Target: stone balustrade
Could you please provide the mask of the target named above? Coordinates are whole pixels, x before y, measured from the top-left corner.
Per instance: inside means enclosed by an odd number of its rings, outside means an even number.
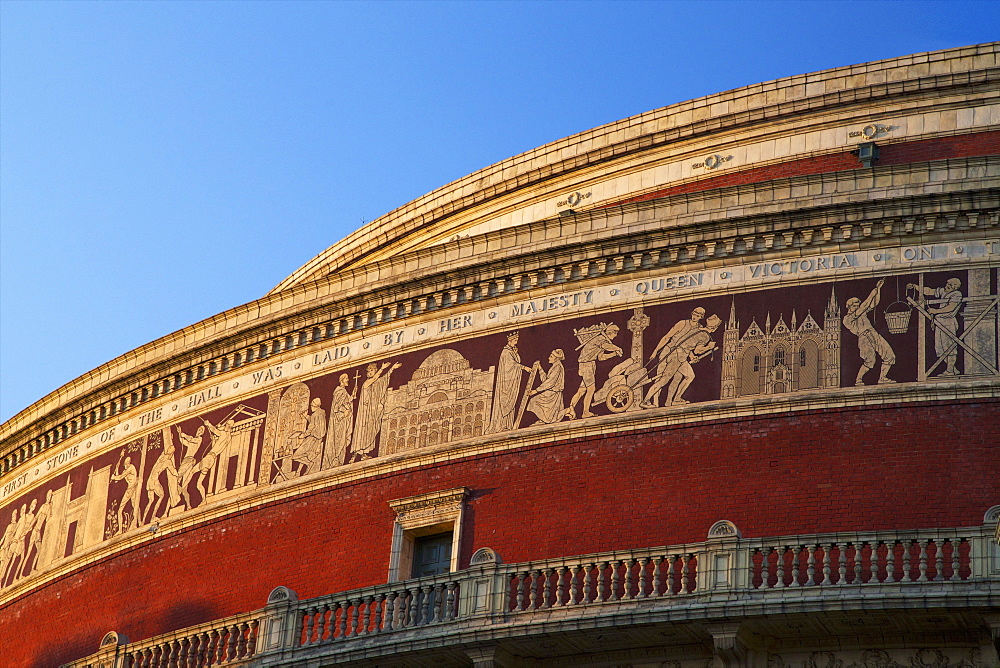
[[[364,588],[300,601],[292,590],[278,586],[264,609],[133,643],[109,632],[99,652],[63,668],[153,668],[228,665],[288,665],[329,654],[348,661],[353,647],[369,652],[381,642],[388,648],[419,639],[444,645],[462,642],[465,633],[481,638],[485,626],[532,624],[536,615],[569,620],[578,628],[581,621],[627,608],[630,615],[659,613],[686,605],[688,618],[711,618],[713,605],[749,602],[764,613],[770,603],[783,608],[798,596],[808,596],[812,606],[829,598],[833,606],[847,594],[877,601],[884,593],[924,600],[930,594],[963,596],[974,590],[1000,596],[1000,549],[993,539],[993,526],[952,529],[824,534],[743,540],[735,526],[725,521],[715,524],[705,542],[504,565],[488,547],[475,552],[469,568],[457,572]]]
[[[256,654],[260,615],[259,611],[255,613],[242,614],[157,636],[141,642],[129,643],[125,637],[110,631],[102,641],[100,651],[89,657],[67,664],[62,668],[199,668],[203,666],[242,665]]]

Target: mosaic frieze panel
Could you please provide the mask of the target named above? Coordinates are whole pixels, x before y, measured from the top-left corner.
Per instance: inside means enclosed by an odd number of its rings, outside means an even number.
[[[705,296],[664,304],[649,304],[443,343],[285,384],[276,383],[271,390],[182,419],[89,458],[6,503],[0,511],[0,587],[7,587],[110,539],[139,528],[155,528],[162,520],[284,481],[358,462],[546,424],[722,400],[869,385],[943,381],[967,377],[998,377],[997,269],[970,269],[961,271],[901,274],[883,279],[861,279]],[[277,367],[255,373],[277,375]],[[655,293],[655,280],[645,287]]]

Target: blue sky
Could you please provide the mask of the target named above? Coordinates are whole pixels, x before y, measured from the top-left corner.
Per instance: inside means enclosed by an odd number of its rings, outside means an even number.
[[[912,53],[995,40],[1000,36],[1000,2],[669,2],[411,3],[235,2],[0,2],[0,421],[111,358],[218,312],[258,298],[309,259],[362,224],[467,173],[561,137],[665,105],[778,77]]]

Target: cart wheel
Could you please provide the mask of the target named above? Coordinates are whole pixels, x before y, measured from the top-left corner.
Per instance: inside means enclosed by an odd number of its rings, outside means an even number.
[[[613,389],[609,394],[605,402],[609,410],[615,413],[621,413],[626,411],[633,405],[635,398],[634,393],[631,387],[625,385]]]

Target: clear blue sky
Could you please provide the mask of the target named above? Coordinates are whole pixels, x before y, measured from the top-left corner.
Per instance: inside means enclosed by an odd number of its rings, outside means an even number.
[[[680,101],[786,75],[1000,38],[1000,3],[926,2],[733,3],[727,2],[360,3],[286,2],[1,2],[0,7],[0,421],[104,361],[209,316],[261,296],[287,275],[348,232],[432,189],[497,161],[588,128]]]

